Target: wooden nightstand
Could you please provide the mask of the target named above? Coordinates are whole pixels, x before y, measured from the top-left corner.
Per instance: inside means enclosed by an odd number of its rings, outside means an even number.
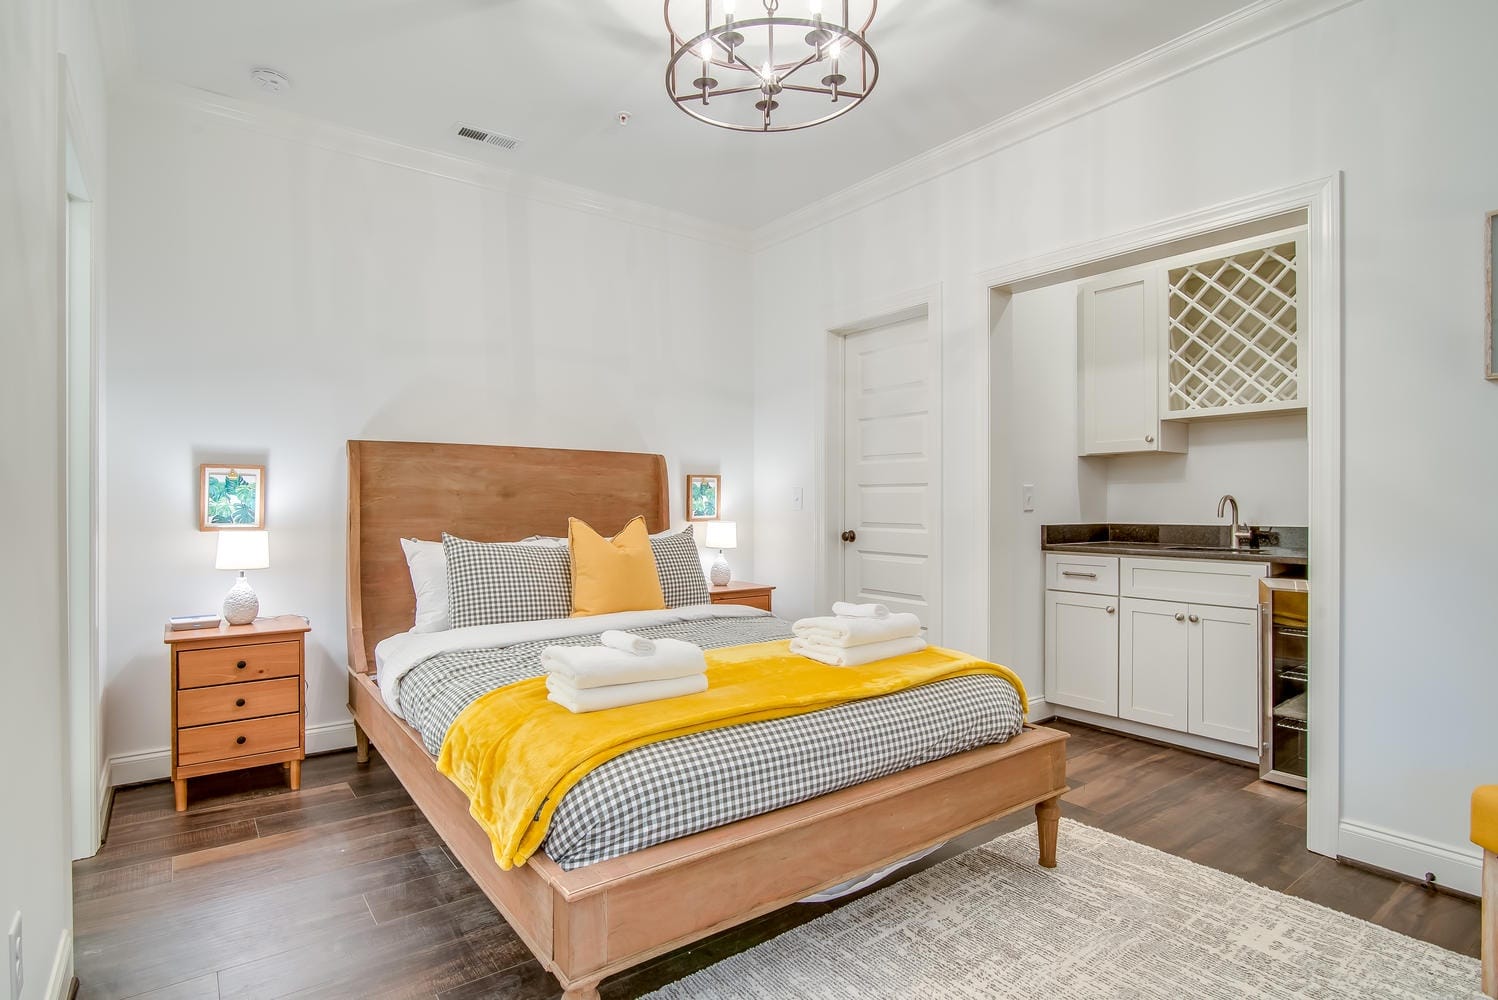
[[[221,625],[216,629],[165,631],[164,641],[171,649],[172,744],[171,769],[177,811],[186,810],[187,778],[276,763],[287,764],[291,790],[300,788],[301,763],[305,757],[305,718],[304,639],[311,626],[301,616],[285,615],[240,626]]]
[[[709,585],[710,599],[713,604],[728,604],[745,605],[771,611],[771,593],[776,587],[740,581],[733,581],[723,586]]]

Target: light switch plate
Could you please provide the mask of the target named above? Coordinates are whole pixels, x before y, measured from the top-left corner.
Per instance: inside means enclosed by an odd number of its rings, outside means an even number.
[[[1035,509],[1035,488],[1034,484],[1024,484],[1022,487],[1022,511],[1027,512],[1033,512]]]

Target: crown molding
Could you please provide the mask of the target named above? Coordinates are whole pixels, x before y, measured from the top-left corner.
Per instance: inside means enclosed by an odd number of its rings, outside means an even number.
[[[981,127],[931,149],[752,231],[751,250],[759,252],[1050,130],[1351,5],[1361,0],[1259,0],[1249,5]]]
[[[181,85],[137,78],[121,82],[116,92],[118,99],[144,106],[171,106],[211,117],[249,131],[442,178],[547,205],[603,217],[622,223],[745,252],[749,249],[749,233],[746,229],[710,222],[699,217],[535,175],[525,174],[462,156],[414,146],[308,116]]]

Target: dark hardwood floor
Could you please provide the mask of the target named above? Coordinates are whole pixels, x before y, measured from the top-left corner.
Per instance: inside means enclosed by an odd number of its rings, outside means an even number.
[[[307,760],[301,792],[286,792],[279,766],[192,781],[189,812],[174,813],[169,782],[123,789],[116,796],[105,846],[97,856],[74,865],[76,960],[82,998],[150,997],[156,1000],[298,996],[533,999],[561,992],[458,866],[379,757],[362,768],[348,751]],[[1259,782],[1251,769],[1062,722],[1071,735],[1065,816],[1475,957],[1479,951],[1478,904],[1322,858],[1304,851],[1304,799],[1300,793]],[[837,904],[790,906],[606,981],[601,992],[608,1000],[636,997],[825,912]],[[1028,811],[968,835],[929,858],[928,864],[1033,821]]]

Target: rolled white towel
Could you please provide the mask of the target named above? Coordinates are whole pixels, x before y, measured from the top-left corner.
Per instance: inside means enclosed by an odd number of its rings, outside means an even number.
[[[667,638],[655,641],[655,653],[646,657],[603,646],[548,646],[541,653],[541,665],[549,674],[567,679],[575,688],[584,689],[623,684],[673,679],[704,673],[706,668],[705,656],[699,647],[681,640]]]
[[[656,650],[656,644],[651,640],[626,632],[618,630],[607,630],[600,635],[600,642],[606,647],[630,653],[639,656],[648,656],[654,654]]]
[[[835,602],[832,606],[834,616],[846,618],[864,618],[881,619],[888,618],[891,613],[888,607],[882,604],[874,603],[855,604],[847,602]]]
[[[700,673],[682,677],[581,689],[555,674],[547,679],[548,699],[575,714],[598,711],[695,694],[709,689],[706,675]]]
[[[791,652],[831,666],[844,667],[853,667],[921,651],[927,647],[925,640],[917,636],[901,638],[849,647],[840,647],[794,637],[789,646]]]
[[[798,637],[841,647],[851,647],[871,643],[920,636],[921,624],[916,614],[896,613],[884,618],[860,618],[816,617],[799,620],[793,624],[793,634]]]

